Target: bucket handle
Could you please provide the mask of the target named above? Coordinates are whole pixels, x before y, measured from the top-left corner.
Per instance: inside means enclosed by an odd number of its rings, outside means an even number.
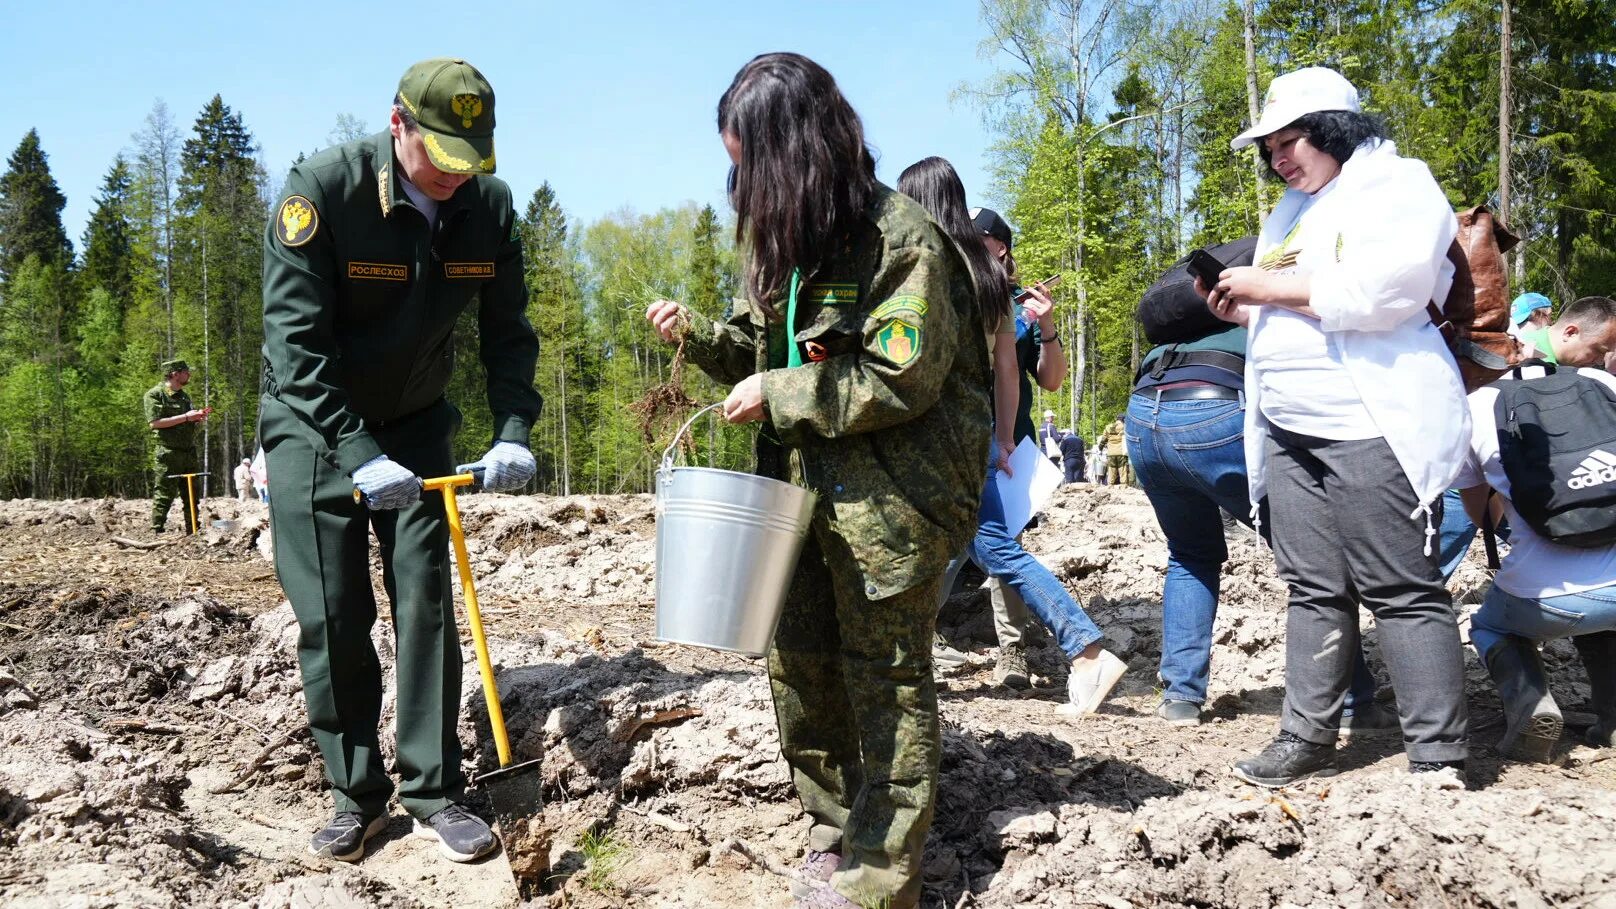
[[[675,453],[683,436],[696,420],[708,412],[724,406],[722,401],[706,406],[696,412],[682,425],[665,451],[662,462],[662,469],[666,470],[673,466]]]

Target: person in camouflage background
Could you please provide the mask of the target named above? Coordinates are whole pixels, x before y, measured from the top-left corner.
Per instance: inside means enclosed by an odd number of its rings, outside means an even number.
[[[941,745],[930,647],[942,572],[974,534],[989,423],[987,352],[969,274],[957,250],[915,202],[877,183],[860,123],[826,71],[798,54],[769,54],[747,63],[719,103],[719,129],[735,165],[733,198],[748,257],[747,295],[721,324],[670,300],[651,303],[647,315],[665,340],[685,339],[687,357],[716,380],[737,383],[723,406],[730,423],[759,422],[758,473],[803,484],[818,494],[815,515],[768,659],[783,753],[811,825],[804,873],[821,884],[798,892],[801,907],[879,905],[905,909],[919,902],[922,853],[935,801]]]
[[[200,470],[195,445],[195,425],[207,419],[213,408],[196,409],[183,389],[190,379],[188,364],[183,359],[171,359],[161,364],[165,378],[143,395],[143,413],[156,438],[153,463],[151,528],[154,533],[163,533],[174,498],[181,498],[184,525],[188,534],[194,532],[194,488],[178,475],[195,473]]]

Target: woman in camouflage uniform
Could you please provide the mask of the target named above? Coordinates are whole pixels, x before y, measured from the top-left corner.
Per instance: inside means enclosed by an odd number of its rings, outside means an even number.
[[[687,356],[718,381],[736,383],[723,408],[731,423],[759,422],[758,473],[803,484],[818,493],[818,504],[768,662],[783,751],[812,827],[804,872],[820,884],[797,894],[802,907],[880,905],[906,909],[919,902],[922,849],[933,814],[940,749],[931,642],[942,572],[973,535],[989,426],[987,354],[971,277],[956,248],[915,202],[877,183],[859,120],[825,69],[797,54],[767,54],[740,70],[718,105],[718,130],[732,161],[738,241],[746,256],[745,295],[721,324],[670,300],[653,302],[646,313],[665,340],[685,339]]]

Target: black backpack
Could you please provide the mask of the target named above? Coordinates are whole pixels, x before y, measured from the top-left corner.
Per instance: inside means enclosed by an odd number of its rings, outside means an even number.
[[[1229,325],[1213,314],[1202,297],[1195,292],[1194,279],[1187,271],[1188,255],[1180,260],[1146,291],[1136,311],[1136,316],[1149,342],[1154,345],[1196,340]],[[1228,267],[1252,265],[1257,239],[1254,235],[1209,247],[1206,251]]]
[[[1539,361],[1522,364],[1543,367],[1543,376],[1522,378],[1522,366],[1514,367],[1506,378],[1496,383],[1499,393],[1494,409],[1502,468],[1509,480],[1514,508],[1533,530],[1548,540],[1567,546],[1593,548],[1616,544],[1616,394],[1600,380]]]

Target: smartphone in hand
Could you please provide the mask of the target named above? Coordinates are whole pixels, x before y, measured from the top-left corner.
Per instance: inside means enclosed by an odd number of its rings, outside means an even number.
[[[1187,265],[1188,272],[1193,277],[1199,278],[1203,286],[1209,291],[1217,285],[1221,274],[1228,267],[1203,249],[1197,249],[1190,254]]]
[[[1062,281],[1062,276],[1058,273],[1040,282],[1033,286],[1042,287],[1046,292],[1053,290]],[[1024,299],[1030,294],[1030,290],[1024,289],[1015,298],[1018,302]]]

